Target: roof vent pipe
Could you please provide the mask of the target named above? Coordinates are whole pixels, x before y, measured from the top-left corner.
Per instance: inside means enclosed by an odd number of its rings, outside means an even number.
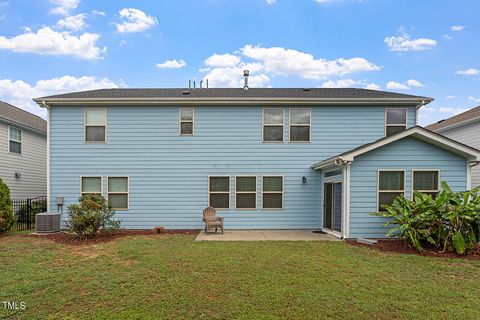
[[[244,90],[248,90],[249,89],[248,84],[249,70],[244,70]]]
[[[200,88],[202,88],[203,80],[200,80],[199,87]]]

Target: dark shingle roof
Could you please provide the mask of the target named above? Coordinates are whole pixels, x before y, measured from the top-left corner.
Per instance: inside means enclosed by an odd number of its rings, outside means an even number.
[[[93,99],[97,98],[102,99],[141,98],[237,98],[297,98],[342,99],[413,99],[432,101],[432,98],[389,92],[373,90],[352,88],[313,88],[309,89],[297,88],[251,88],[247,91],[242,88],[208,88],[198,89],[172,88],[168,89],[154,88],[122,88],[118,89],[102,89],[61,94],[46,97],[36,98],[37,103],[43,99]]]
[[[5,119],[6,121],[16,123],[23,126],[45,133],[47,133],[47,122],[43,119],[26,111],[14,106],[4,102],[0,101],[0,119]]]
[[[449,127],[458,123],[471,120],[478,118],[480,118],[480,106],[473,108],[457,115],[451,117],[440,121],[436,123],[426,126],[426,128],[432,131],[434,131],[448,127]]]

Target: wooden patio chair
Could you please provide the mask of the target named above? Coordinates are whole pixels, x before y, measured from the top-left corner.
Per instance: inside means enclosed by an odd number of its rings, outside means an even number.
[[[215,233],[217,233],[217,229],[220,228],[223,235],[224,229],[223,225],[224,223],[224,218],[222,217],[217,217],[215,208],[211,207],[208,207],[204,209],[203,214],[203,220],[205,224],[205,232],[208,236],[210,229],[215,228]]]

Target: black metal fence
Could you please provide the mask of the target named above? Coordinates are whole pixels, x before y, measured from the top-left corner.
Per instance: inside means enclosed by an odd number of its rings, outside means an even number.
[[[34,229],[35,225],[35,216],[37,213],[46,212],[47,210],[47,198],[44,196],[40,197],[24,199],[12,199],[13,209],[14,213],[16,217],[16,223],[13,230],[19,231],[26,230],[30,230]]]

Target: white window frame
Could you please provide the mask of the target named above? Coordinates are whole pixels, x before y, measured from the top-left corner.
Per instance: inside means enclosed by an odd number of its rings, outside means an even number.
[[[385,108],[384,119],[384,136],[387,137],[387,127],[391,127],[404,126],[406,131],[408,127],[408,108]],[[387,122],[388,110],[405,110],[405,123],[403,124],[397,123],[399,124],[388,124]]]
[[[110,194],[119,194],[123,195],[126,194],[127,196],[127,208],[113,208],[114,210],[119,211],[128,211],[130,206],[129,203],[130,205],[130,180],[129,176],[107,176],[107,201],[108,201]],[[127,180],[127,192],[110,192],[109,189],[109,178],[126,178]]]
[[[80,195],[82,196],[86,194],[98,194],[102,196],[103,196],[103,177],[101,176],[95,176],[91,175],[93,176],[81,176],[80,179]],[[100,178],[100,193],[84,192],[83,191],[83,178]]]
[[[311,129],[312,117],[311,108],[289,108],[289,134],[288,132],[289,139],[289,143],[310,143],[312,139],[311,134]],[[308,126],[309,128],[309,140],[307,141],[292,141],[291,138],[291,127],[296,127],[294,126],[305,127],[303,126]],[[291,116],[291,111],[293,110],[308,110],[309,114],[309,123],[301,124],[292,124],[291,121],[292,117]]]
[[[215,193],[223,194],[227,193],[228,195],[228,208],[219,208],[213,207],[218,211],[228,211],[230,210],[230,206],[231,186],[231,181],[230,176],[226,175],[209,175],[208,178],[208,206],[211,207],[210,198],[210,194],[217,194]],[[228,190],[227,192],[221,191],[210,191],[210,178],[228,178]]]
[[[13,126],[8,126],[8,152],[11,153],[19,155],[22,155],[23,153],[23,141],[22,143],[23,136],[23,130]],[[20,153],[18,153],[10,151],[10,141],[14,141],[15,142],[20,143]],[[13,128],[20,131],[21,139],[20,141],[15,139],[11,138],[10,133],[10,129]]]
[[[256,175],[238,175],[240,176],[235,176],[235,210],[257,210],[258,204],[257,205],[258,199],[258,179]],[[252,194],[255,193],[255,207],[251,208],[238,208],[237,205],[237,195],[240,194]],[[255,191],[238,191],[237,188],[237,178],[255,178]]]
[[[263,107],[262,110],[262,143],[284,143],[285,141],[285,136],[284,132],[285,128],[285,110],[284,108],[272,107]],[[282,141],[265,141],[264,138],[264,128],[269,126],[276,127],[282,126]],[[265,111],[266,109],[273,110],[281,110],[282,112],[282,124],[266,124],[265,121]]]
[[[403,196],[406,197],[406,170],[404,169],[378,169],[377,172],[377,178],[376,203],[376,207],[375,212],[379,211],[379,198],[380,193],[400,193],[403,191],[401,190],[381,190],[379,189],[380,181],[380,172],[386,172],[390,171],[397,172],[403,172],[404,174]]]
[[[285,180],[283,175],[262,175],[262,210],[269,211],[280,211],[284,210],[284,203],[285,199],[284,190],[284,186]],[[266,177],[281,177],[282,179],[282,191],[264,191],[264,178]],[[264,205],[264,194],[282,194],[282,207],[280,208],[265,208]]]
[[[413,199],[413,192],[416,191],[424,193],[431,193],[435,192],[439,193],[440,191],[440,170],[438,169],[412,169],[411,178],[411,199]],[[426,172],[437,172],[438,179],[437,182],[437,190],[414,190],[414,173],[417,172]]]
[[[182,136],[194,136],[195,134],[195,108],[193,107],[180,107],[179,110],[179,135]],[[181,127],[182,123],[192,123],[192,133],[190,134],[182,134],[181,129]],[[192,120],[182,120],[182,110],[185,109],[192,109]]]
[[[107,143],[107,108],[105,107],[85,107],[84,110],[84,143],[102,144]],[[104,141],[87,141],[86,138],[87,130],[85,129],[89,126],[97,127],[103,125],[87,125],[87,110],[96,110],[104,110],[105,115],[104,120],[105,118],[104,124],[105,130],[105,134]]]

